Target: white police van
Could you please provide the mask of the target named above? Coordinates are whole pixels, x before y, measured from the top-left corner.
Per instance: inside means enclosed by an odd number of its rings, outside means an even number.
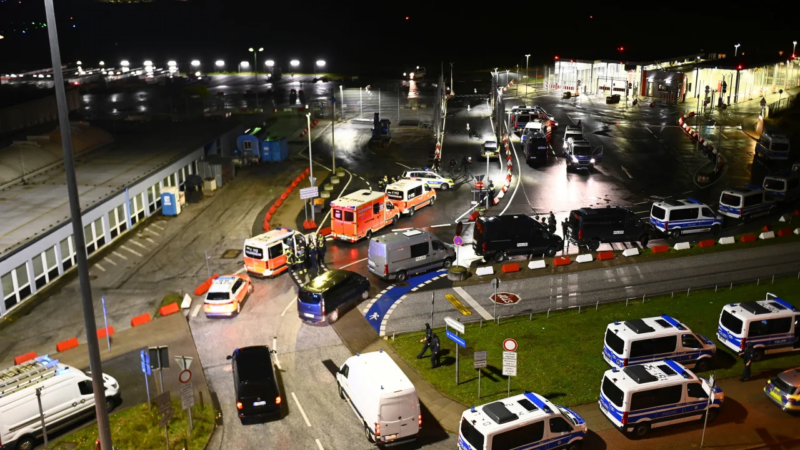
[[[767,131],[762,134],[762,135],[756,145],[756,149],[755,149],[757,156],[764,157],[771,160],[785,160],[789,159],[790,149],[790,141],[784,134]]]
[[[756,186],[748,185],[747,187],[727,189],[721,193],[718,212],[723,215],[738,219],[743,219],[770,214],[776,206],[774,201],[766,196],[764,190]]]
[[[698,333],[694,333],[686,326],[668,315],[657,317],[631,320],[623,322],[615,322],[607,326],[603,352],[603,357],[610,366],[620,368],[628,366],[657,360],[670,359],[695,368],[696,371],[707,371],[708,365],[716,351],[716,346],[710,339]]]
[[[643,437],[653,428],[702,419],[707,413],[709,423],[716,419],[725,397],[721,389],[715,385],[713,395],[710,383],[705,379],[698,377],[680,364],[670,360],[664,360],[642,365],[628,366],[620,370],[615,368],[605,372],[601,385],[601,393],[599,407],[608,420],[620,431],[632,433],[633,437]]]
[[[425,182],[430,188],[447,190],[454,186],[454,181],[450,178],[444,177],[431,170],[423,169],[411,169],[403,172],[401,178],[404,179],[417,180]]]
[[[722,217],[717,215],[706,205],[693,198],[682,200],[664,200],[653,203],[651,209],[650,222],[659,230],[675,238],[684,233],[696,233],[710,231],[715,234],[719,232],[722,225]]]
[[[501,450],[523,448],[527,450],[542,449],[563,449],[578,450],[588,430],[585,420],[571,409],[552,403],[540,395],[526,391],[522,394],[467,410],[462,413],[457,447],[462,450]]]
[[[765,192],[774,199],[781,202],[791,202],[800,199],[800,174],[793,172],[791,174],[785,175],[771,175],[765,176],[762,186]]]
[[[754,348],[753,360],[757,361],[761,360],[765,354],[794,351],[800,350],[800,311],[794,306],[771,293],[767,293],[765,300],[729,304],[724,306],[721,313],[718,326],[717,337],[725,346],[738,353],[743,352],[749,344]]]

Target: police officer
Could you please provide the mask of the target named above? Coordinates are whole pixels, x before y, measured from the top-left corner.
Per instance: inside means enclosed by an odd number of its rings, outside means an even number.
[[[466,156],[462,156],[461,165],[461,170],[463,175],[466,175],[468,168],[468,162]]]
[[[488,192],[489,201],[489,205],[490,207],[494,205],[494,199],[495,195],[494,190],[494,186],[492,180],[489,180],[487,188]]]
[[[426,323],[425,326],[426,328],[425,333],[425,337],[419,341],[424,343],[423,347],[419,354],[417,355],[417,359],[422,359],[426,351],[431,347],[432,335],[432,330],[429,323]]]
[[[318,253],[315,236],[310,235],[308,240],[309,244],[309,259],[310,265],[313,270],[315,275],[318,275]]]
[[[307,271],[305,264],[305,259],[307,256],[307,250],[305,247],[305,242],[300,242],[299,247],[297,250],[296,266],[296,270],[299,275],[305,275]]]
[[[317,237],[317,248],[318,264],[321,269],[325,264],[326,243],[325,236],[318,234]]]
[[[553,212],[551,211],[550,210],[548,221],[548,229],[551,234],[556,232],[556,219]]]
[[[563,249],[566,254],[569,243],[567,234],[568,230],[568,226],[567,219],[564,219],[561,224],[564,249]]]
[[[740,382],[748,381],[751,375],[751,365],[754,355],[754,349],[752,344],[748,344],[743,354],[744,362],[744,367],[743,372],[740,378]]]
[[[438,367],[440,364],[440,342],[439,337],[433,333],[431,343],[431,369]]]

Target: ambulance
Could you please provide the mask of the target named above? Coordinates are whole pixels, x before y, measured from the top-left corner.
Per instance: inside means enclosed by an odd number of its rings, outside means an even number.
[[[402,179],[387,186],[386,191],[388,198],[399,212],[399,214],[406,214],[413,216],[416,210],[428,205],[433,205],[436,199],[436,194],[434,190],[430,188],[426,182],[415,180]]]
[[[272,277],[280,274],[288,270],[286,252],[291,249],[296,257],[302,256],[305,250],[306,237],[300,232],[283,227],[279,227],[268,232],[245,240],[244,245],[244,264],[248,273],[264,277]]]
[[[399,216],[399,211],[388,199],[386,193],[364,189],[352,193],[331,202],[332,218],[332,236],[337,239],[350,242],[355,242],[365,237],[371,238],[373,233],[389,225],[395,226]]]

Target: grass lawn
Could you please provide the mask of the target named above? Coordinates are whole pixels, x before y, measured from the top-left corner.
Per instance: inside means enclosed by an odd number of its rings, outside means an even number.
[[[155,405],[149,411],[147,403],[143,403],[111,415],[110,420],[111,434],[115,448],[122,450],[129,449],[146,449],[165,448],[165,430],[158,426],[160,416]],[[198,404],[193,409],[193,428],[190,440],[187,447],[188,429],[186,412],[180,409],[181,405],[179,400],[173,400],[174,415],[169,424],[170,449],[188,448],[193,449],[204,449],[215,427],[213,406],[207,405],[201,408]],[[98,433],[96,423],[78,430],[55,441],[50,443],[50,448],[57,450],[94,450]]]
[[[517,376],[511,379],[512,396],[524,390],[533,391],[564,405],[574,405],[597,401],[602,374],[610,368],[601,357],[606,325],[616,320],[621,321],[667,314],[683,322],[695,332],[705,335],[717,344],[717,352],[711,365],[718,378],[738,376],[744,369],[740,359],[716,340],[717,324],[722,307],[727,303],[764,299],[766,292],[771,292],[796,305],[800,305],[800,282],[791,277],[769,283],[736,286],[731,290],[692,292],[688,298],[686,294],[649,299],[643,304],[639,299],[626,307],[624,303],[606,304],[599,312],[587,307],[580,315],[575,308],[551,314],[549,320],[544,314],[534,315],[530,322],[528,315],[502,320],[499,327],[492,322],[465,326],[466,349],[460,349],[460,385],[455,385],[455,344],[446,337],[444,329],[435,329],[443,347],[442,366],[431,371],[429,358],[415,359],[421,347],[422,332],[403,334],[389,341],[405,360],[413,366],[441,392],[468,405],[478,405],[506,397],[508,379],[502,375],[502,343],[505,338],[513,338],[519,343]],[[754,375],[762,371],[800,366],[800,352],[767,356],[751,366]],[[482,397],[478,398],[477,372],[473,367],[473,351],[488,350],[488,364],[481,377]]]

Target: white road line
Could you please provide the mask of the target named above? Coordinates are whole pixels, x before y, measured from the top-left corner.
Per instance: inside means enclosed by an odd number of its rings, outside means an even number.
[[[450,224],[440,224],[438,225],[434,225],[430,227],[432,228],[443,227],[447,227],[452,225]]]
[[[163,231],[164,229],[163,227],[155,223],[150,224],[154,227],[155,227]]]
[[[649,203],[649,201],[644,201],[642,202],[634,203],[634,206],[644,204]]]
[[[413,168],[406,165],[402,164],[398,162],[395,163],[397,164],[408,169],[412,169]]]
[[[409,230],[414,229],[412,228],[402,228],[400,229],[392,229],[391,232],[397,232]]]
[[[143,255],[127,247],[124,244],[120,246],[120,247],[128,251],[129,252],[134,254],[140,257]]]
[[[145,229],[145,230],[157,236],[160,236],[160,234],[148,228]]]
[[[157,244],[157,242],[152,239],[148,237],[144,238],[149,242],[153,244]]]
[[[291,301],[282,312],[281,317],[283,317],[286,313],[290,307],[296,303],[296,299],[292,299]]]
[[[272,350],[275,351],[274,356],[275,363],[279,370],[282,370],[279,359],[278,360],[277,347],[277,337],[273,337],[273,345]]]
[[[147,247],[140,243],[134,240],[130,240],[129,242],[142,248],[146,250],[148,249]]]
[[[695,190],[689,190],[687,191],[686,191],[682,193],[683,195],[688,194],[694,191]]]
[[[242,267],[242,268],[236,271],[235,274],[240,274],[244,272],[245,272],[246,268],[247,267]]]
[[[350,183],[352,182],[353,176],[352,172],[342,168],[346,172],[348,173],[349,177],[348,181],[342,189],[339,196],[336,198],[341,198],[345,193]],[[329,208],[327,213],[319,224],[317,230],[316,228],[316,233],[319,233],[325,223],[328,219],[332,210]],[[315,163],[330,171],[333,169],[328,168],[321,164]],[[308,148],[308,146],[305,147]]]
[[[119,265],[108,257],[104,257],[104,261],[105,261],[115,266]]]
[[[95,267],[104,272],[107,271],[99,264],[95,264]]]
[[[516,184],[513,192],[511,196],[508,201],[506,206],[500,214],[498,214],[502,216],[511,205],[516,194],[518,190],[522,183],[522,178],[520,162],[515,147],[511,138],[512,134],[508,128],[508,124],[506,122],[506,129],[509,133],[509,143],[511,143],[512,150],[516,159],[517,165],[517,171],[518,175]]]
[[[461,287],[456,287],[452,289],[458,294],[474,309],[481,315],[484,320],[492,320],[493,316],[486,311],[482,306]]]
[[[347,267],[351,266],[364,261],[368,259],[369,258],[364,258],[360,260],[359,260],[343,266],[339,267],[339,269],[343,269]]]
[[[636,214],[642,214],[651,212],[648,210],[644,210],[646,211],[638,211],[634,213]]]
[[[315,440],[319,450],[324,450],[324,449],[319,439],[317,439]]]
[[[123,259],[123,260],[127,260],[129,259],[125,256],[116,251],[112,251],[113,254]]]
[[[621,166],[621,168],[626,174],[629,178],[633,179],[633,177],[629,172],[624,166]]]
[[[298,400],[294,392],[290,392],[301,413],[304,419],[304,420],[308,427],[312,427],[305,412]]]
[[[202,304],[197,304],[192,312],[191,317],[194,318],[198,315],[201,308]]]

